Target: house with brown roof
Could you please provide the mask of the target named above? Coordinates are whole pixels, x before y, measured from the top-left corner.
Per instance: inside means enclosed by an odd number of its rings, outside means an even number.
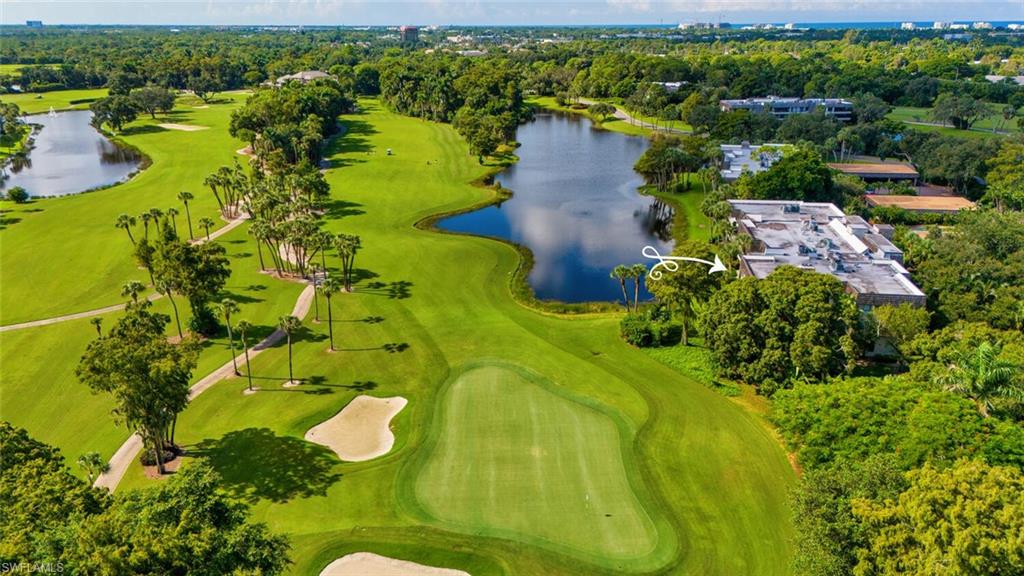
[[[920,175],[912,165],[901,163],[828,163],[829,167],[846,175],[856,176],[868,182],[891,181],[908,181],[916,185]]]
[[[950,214],[975,208],[975,203],[965,198],[957,196],[922,196],[900,195],[883,195],[869,194],[864,197],[870,207],[890,207],[901,208],[909,211],[923,213]]]

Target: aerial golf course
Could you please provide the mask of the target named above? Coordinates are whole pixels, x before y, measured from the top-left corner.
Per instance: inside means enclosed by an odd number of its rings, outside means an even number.
[[[332,297],[335,351],[330,351],[324,298],[306,314],[293,346],[296,386],[287,386],[289,354],[280,341],[251,359],[258,392],[246,395],[246,376],[223,378],[194,398],[177,422],[177,440],[187,451],[179,466],[206,458],[223,479],[223,489],[252,506],[253,516],[290,538],[293,574],[315,574],[346,553],[366,552],[480,574],[789,574],[791,550],[786,494],[796,477],[781,446],[759,414],[625,344],[618,336],[618,314],[559,316],[538,312],[512,299],[510,285],[521,259],[515,247],[491,239],[437,232],[418,222],[490,201],[494,191],[475,184],[497,167],[480,165],[451,126],[392,114],[374,100],[362,100],[359,112],[342,117],[343,133],[325,144],[331,197],[324,220],[327,231],[358,234],[362,240],[355,290]],[[195,223],[204,216],[225,227],[204,178],[219,167],[246,159],[236,152],[245,145],[226,132],[231,112],[244,101],[245,93],[226,93],[207,106],[183,96],[172,113],[133,121],[118,137],[147,155],[152,164],[129,181],[103,190],[20,205],[2,201],[0,325],[8,326],[118,305],[123,282],[147,277],[132,259],[128,236],[113,225],[117,214],[180,206],[179,191],[194,193],[190,209],[196,237],[206,235]],[[109,459],[130,434],[112,422],[110,398],[92,395],[75,377],[75,365],[96,330],[87,317],[0,332],[2,417],[60,449],[69,462],[91,450]],[[238,316],[255,324],[254,342],[272,333],[279,317],[291,313],[304,285],[260,273],[255,242],[244,223],[213,240],[226,246],[233,272],[225,290],[242,308]],[[389,422],[395,443],[385,455],[361,462],[343,462],[329,448],[304,440],[307,431],[334,416],[359,395],[406,398],[409,403]],[[199,381],[231,359],[226,338],[206,340],[194,376]],[[116,490],[146,489],[158,483],[134,460]],[[58,110],[74,99],[56,92],[47,96]],[[203,127],[194,131],[162,128],[167,123]],[[154,309],[171,314],[167,298],[159,298]],[[49,101],[32,101],[34,111],[49,110]],[[99,315],[109,326],[119,311]],[[176,217],[179,233],[185,225],[184,212]]]

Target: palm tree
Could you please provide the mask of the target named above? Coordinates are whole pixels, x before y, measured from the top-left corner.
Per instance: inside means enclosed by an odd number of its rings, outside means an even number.
[[[647,267],[643,264],[633,264],[629,269],[629,274],[634,284],[634,312],[638,311],[638,301],[640,280],[647,272]]]
[[[957,392],[973,400],[976,404],[981,415],[987,419],[993,406],[992,401],[998,398],[1024,399],[1024,387],[1016,377],[1023,369],[1019,365],[999,359],[1000,347],[984,341],[973,351],[964,351],[959,354],[945,375],[941,376],[938,380],[947,390]]]
[[[94,317],[90,320],[90,324],[92,324],[96,330],[98,337],[102,337],[102,323],[103,321],[101,317]]]
[[[136,218],[127,214],[121,214],[116,218],[115,227],[124,229],[127,233],[130,240],[133,245],[136,243],[130,229],[137,223]]]
[[[144,237],[148,240],[148,227],[151,220],[152,216],[149,212],[145,212],[139,215],[144,227]]]
[[[629,307],[629,302],[626,290],[626,280],[630,275],[630,268],[623,265],[618,265],[611,271],[610,276],[611,278],[619,280],[624,300],[624,304],[628,313]]]
[[[194,197],[192,193],[186,191],[182,191],[178,193],[177,197],[184,205],[188,223],[190,238],[190,240],[194,240],[193,228],[190,214],[189,203]]]
[[[109,470],[109,464],[96,452],[89,452],[81,455],[76,462],[87,474],[89,483],[92,484],[95,477]]]
[[[204,217],[199,220],[198,224],[205,229],[207,241],[211,240],[210,239],[210,228],[214,226],[215,222],[211,219],[207,217]]]
[[[288,315],[280,317],[279,322],[279,329],[285,333],[287,340],[289,368],[289,382],[294,384],[293,369],[292,342],[293,334],[298,331],[301,326],[301,321],[295,316]]]
[[[145,286],[143,283],[136,280],[132,280],[125,283],[122,287],[121,292],[121,297],[130,296],[135,304],[137,304],[139,294],[145,290]]]
[[[175,235],[177,235],[176,216],[180,213],[177,209],[173,207],[167,209],[166,213],[172,223],[173,228]]]
[[[218,192],[217,187],[222,184],[221,178],[216,172],[207,176],[204,180],[204,185],[210,187],[216,199],[222,214],[224,214],[224,204],[219,193]]]
[[[148,213],[149,213],[156,228],[158,234],[161,230],[161,221],[164,214],[162,210],[154,207],[149,209]]]
[[[156,282],[155,287],[156,291],[161,294],[166,295],[172,306],[179,338],[183,338],[183,332],[181,326],[179,314],[177,307],[172,295],[173,288],[173,284],[170,280],[162,279]]]
[[[231,324],[231,315],[240,311],[238,306],[231,298],[224,298],[219,305],[220,310],[224,317],[229,339],[229,348],[231,352],[232,362],[234,368],[234,372],[236,376],[241,374],[237,367],[236,356],[234,353],[233,340],[233,336]]]
[[[243,319],[238,322],[236,328],[240,336],[240,340],[243,345],[245,359],[247,371],[246,373],[248,380],[248,390],[253,391],[251,368],[249,360],[247,341],[247,333],[252,330],[253,326],[249,321]]]
[[[335,276],[327,276],[319,286],[320,291],[325,295],[328,320],[330,350],[334,352],[333,331],[333,323],[331,305],[331,296],[344,288],[343,283]]]

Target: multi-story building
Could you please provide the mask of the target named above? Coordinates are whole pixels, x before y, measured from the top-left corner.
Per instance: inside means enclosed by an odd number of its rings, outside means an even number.
[[[778,160],[782,157],[783,145],[770,143],[761,145],[753,145],[745,141],[740,144],[723,144],[719,146],[722,153],[722,165],[720,172],[723,182],[733,182],[745,173],[755,174],[767,170]]]
[[[756,98],[721,100],[720,104],[722,111],[748,110],[754,113],[769,113],[779,119],[783,119],[793,114],[811,113],[821,106],[827,115],[844,122],[851,120],[853,112],[853,103],[845,99],[831,98],[788,98],[772,96],[761,98]]]
[[[416,43],[418,40],[418,27],[405,25],[399,27],[400,38],[402,43]]]
[[[857,215],[846,216],[835,204],[769,200],[728,200],[733,210],[731,221],[739,231],[752,239],[752,250],[740,257],[740,274],[764,279],[779,266],[791,266],[834,276],[843,282],[860,307],[867,309],[886,304],[896,305],[906,303],[916,306],[925,306],[926,296],[912,281],[902,263],[904,254],[885,234],[891,234],[891,227],[874,226]]]

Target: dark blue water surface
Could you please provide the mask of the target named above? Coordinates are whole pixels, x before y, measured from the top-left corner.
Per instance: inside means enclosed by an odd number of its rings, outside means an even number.
[[[643,181],[631,168],[647,146],[647,139],[592,128],[589,120],[559,114],[538,114],[536,119],[519,127],[517,137],[522,146],[517,151],[520,161],[497,176],[503,186],[513,191],[515,196],[501,204],[442,220],[438,225],[446,230],[500,237],[526,246],[533,252],[535,263],[528,279],[538,298],[574,302],[622,300],[619,283],[608,276],[615,265],[645,262],[640,252],[645,245],[654,245],[663,254],[671,251],[671,225],[673,214],[669,207],[653,198],[641,196],[637,190]]]

